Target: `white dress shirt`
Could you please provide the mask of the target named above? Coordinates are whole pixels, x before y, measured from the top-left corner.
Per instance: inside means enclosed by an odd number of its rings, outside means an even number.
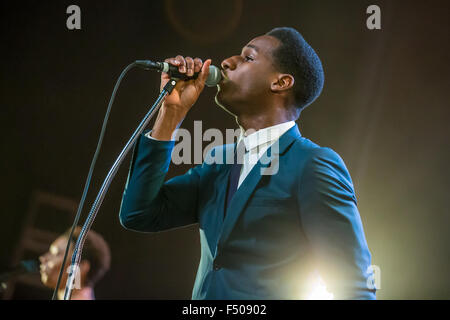
[[[243,164],[241,170],[238,186],[239,187],[253,168],[270,146],[274,143],[287,131],[295,125],[295,121],[290,121],[261,129],[248,135],[244,135],[244,131],[241,127],[241,134],[238,140],[238,145],[242,140],[247,151],[244,155]]]
[[[246,150],[243,161],[238,185],[238,189],[242,183],[255,165],[271,145],[277,141],[283,134],[295,125],[295,121],[289,121],[269,127],[267,127],[246,135],[244,130],[241,126],[241,133],[238,139],[238,144],[242,142],[244,143]],[[151,131],[146,134],[149,139],[158,140],[150,136]]]

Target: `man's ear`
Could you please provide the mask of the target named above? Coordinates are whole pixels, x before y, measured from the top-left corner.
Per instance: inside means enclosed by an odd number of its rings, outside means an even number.
[[[293,76],[289,74],[279,74],[275,80],[271,83],[271,90],[274,92],[278,92],[280,93],[284,91],[288,90],[294,86],[295,81]]]

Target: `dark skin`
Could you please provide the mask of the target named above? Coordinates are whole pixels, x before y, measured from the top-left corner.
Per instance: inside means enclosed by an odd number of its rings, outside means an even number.
[[[50,246],[49,251],[39,257],[41,264],[40,266],[41,280],[44,285],[52,289],[56,288],[57,281],[62,264],[64,254],[68,239],[66,236],[60,236]],[[93,287],[86,285],[84,280],[86,279],[90,268],[90,263],[86,260],[82,260],[80,264],[80,270],[79,272],[81,283],[80,282],[81,289],[75,288],[72,293],[71,300],[91,300],[93,293]],[[58,290],[58,299],[62,299],[64,295],[64,291],[67,280],[68,273],[64,272],[62,276],[62,281],[60,282],[60,286]],[[71,257],[73,253],[73,246],[72,244],[69,253],[69,257]],[[66,271],[70,264],[70,258],[65,265],[65,269]]]
[[[242,49],[241,54],[227,58],[221,63],[223,78],[218,85],[218,91],[216,97],[216,103],[230,113],[235,116],[238,123],[245,130],[252,129],[257,130],[285,122],[298,119],[299,113],[294,105],[293,92],[294,79],[292,75],[283,73],[278,71],[274,62],[272,53],[280,44],[279,40],[271,36],[265,35],[253,39]],[[171,94],[167,96],[160,110],[151,134],[156,140],[172,140],[174,132],[181,124],[187,113],[197,100],[204,87],[205,81],[207,77],[211,60],[207,60],[203,63],[201,59],[181,56],[165,59],[168,62],[179,67],[179,71],[190,76],[195,72],[200,72],[197,80],[179,81]],[[164,72],[161,77],[161,89],[171,78]]]

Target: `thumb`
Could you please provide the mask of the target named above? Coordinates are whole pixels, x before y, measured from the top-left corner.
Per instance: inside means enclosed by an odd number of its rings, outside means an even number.
[[[211,59],[207,59],[204,63],[200,72],[198,75],[197,79],[195,80],[195,84],[200,90],[205,84],[205,82],[208,77],[209,73],[209,68],[211,64]]]

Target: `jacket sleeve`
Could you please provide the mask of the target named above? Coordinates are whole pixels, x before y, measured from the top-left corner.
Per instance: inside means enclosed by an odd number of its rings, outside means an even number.
[[[333,294],[335,299],[375,299],[375,290],[368,284],[373,278],[369,267],[371,263],[371,256],[367,245],[350,175],[342,159],[332,150],[328,148],[318,148],[313,150],[311,157],[307,161],[299,185],[299,203],[302,225],[311,247],[317,270],[324,281],[329,292]]]
[[[197,211],[199,176],[198,172],[199,166],[192,168],[184,175],[175,177],[164,183],[171,159],[171,155],[175,141],[160,141],[151,139],[143,135],[138,140],[134,150],[128,177],[123,195],[119,216],[122,226],[131,230],[143,232],[156,232],[193,224],[198,222]]]

